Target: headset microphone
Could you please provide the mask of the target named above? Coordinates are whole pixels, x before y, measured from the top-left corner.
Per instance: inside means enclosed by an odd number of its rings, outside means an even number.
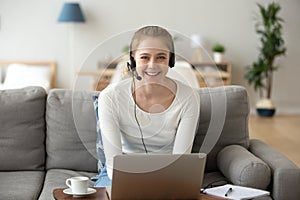
[[[142,77],[138,75],[136,71],[135,70],[135,75],[137,79],[137,80],[141,81],[142,79]]]
[[[135,68],[132,67],[129,62],[127,62],[127,66],[129,71],[131,72],[132,76],[137,78],[137,80],[140,80],[138,81],[142,80],[142,77],[138,75],[135,69]]]

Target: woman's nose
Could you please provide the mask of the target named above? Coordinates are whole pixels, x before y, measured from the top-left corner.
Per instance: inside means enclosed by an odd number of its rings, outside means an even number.
[[[154,58],[150,58],[148,62],[148,67],[153,67],[155,63],[155,59]]]
[[[151,57],[149,61],[149,64],[154,64],[155,62],[155,58],[153,57]]]

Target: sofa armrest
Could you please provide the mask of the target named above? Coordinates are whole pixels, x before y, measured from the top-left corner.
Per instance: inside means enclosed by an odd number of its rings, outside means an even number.
[[[250,140],[250,145],[249,150],[255,155],[260,158],[270,166],[272,172],[272,176],[273,183],[272,188],[272,196],[274,200],[282,200],[286,199],[293,200],[298,200],[300,196],[300,168],[298,167],[291,161],[285,156],[278,151],[273,148],[269,145],[257,139]]]
[[[271,177],[271,171],[268,165],[260,159],[254,155],[245,148],[239,145],[229,145],[221,150],[218,154],[217,159],[218,167],[223,174],[227,178],[234,184],[243,186],[256,188],[266,190],[270,183]]]

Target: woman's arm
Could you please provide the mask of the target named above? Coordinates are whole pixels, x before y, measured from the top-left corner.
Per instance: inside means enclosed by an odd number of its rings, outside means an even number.
[[[115,106],[117,106],[114,102],[113,93],[104,91],[100,93],[98,104],[98,113],[103,144],[106,161],[107,170],[109,178],[112,179],[113,162],[113,158],[115,155],[122,154],[122,148],[120,131],[119,124],[119,119],[117,111],[119,109]]]
[[[183,110],[181,118],[179,123],[178,126],[176,135],[173,150],[173,154],[178,154],[191,153],[193,143],[198,123],[199,116],[200,110],[200,100],[199,95],[195,89],[189,97],[185,97],[186,100],[182,102],[181,106],[183,107]]]

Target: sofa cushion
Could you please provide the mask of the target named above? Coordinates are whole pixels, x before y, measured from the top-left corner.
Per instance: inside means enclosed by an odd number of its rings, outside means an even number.
[[[230,145],[221,150],[218,155],[218,165],[222,173],[233,183],[237,185],[245,186],[250,187],[261,189],[266,189],[270,183],[271,179],[271,170],[267,164],[263,161],[249,152],[248,150],[241,146],[237,145]]]
[[[66,179],[77,176],[83,176],[92,177],[96,175],[96,173],[91,173],[79,171],[66,170],[62,169],[51,169],[49,170],[48,170],[45,178],[45,182],[43,188],[43,189],[39,198],[39,200],[54,200],[53,195],[53,190],[56,188],[65,188],[67,187],[65,183]],[[94,182],[90,181],[89,183],[89,187],[93,187],[94,186]]]
[[[0,189],[0,199],[3,200],[34,200],[38,199],[43,184],[45,172],[41,171],[17,171],[13,172],[0,172],[0,182],[1,180]]]
[[[47,169],[58,168],[82,171],[97,172],[97,164],[96,141],[97,137],[96,126],[96,122],[92,96],[97,94],[96,92],[82,91],[75,91],[63,89],[53,89],[48,94],[46,110],[47,134],[46,140],[47,160],[46,165]]]
[[[214,171],[218,170],[217,165],[217,160],[216,160],[218,152],[226,146],[233,144],[238,144],[248,149],[249,144],[248,121],[249,108],[247,92],[243,86],[226,86],[225,87],[205,88],[199,88],[200,98],[200,117],[198,127],[195,138],[192,152],[200,152],[207,153],[207,162],[206,171]]]
[[[45,137],[45,111],[46,93],[44,89],[40,87],[27,87],[22,89],[4,90],[0,91],[0,150],[0,161],[1,159],[0,168],[1,171],[8,170],[43,170],[45,161],[45,147],[44,143]]]

